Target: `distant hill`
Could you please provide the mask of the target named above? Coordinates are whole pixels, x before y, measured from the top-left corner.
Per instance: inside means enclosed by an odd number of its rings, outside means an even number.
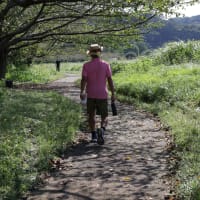
[[[184,40],[182,41],[193,40],[200,40],[200,15],[192,17],[174,18],[167,20],[163,20],[164,26],[161,27],[155,30],[155,29],[151,32],[149,34],[145,35],[145,41],[150,48],[156,48],[160,47],[165,43],[175,41]]]

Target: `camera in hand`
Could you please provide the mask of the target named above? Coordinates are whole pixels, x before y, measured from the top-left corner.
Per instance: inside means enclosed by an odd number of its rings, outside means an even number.
[[[114,101],[111,102],[112,115],[115,116],[117,115],[117,110],[116,105]]]

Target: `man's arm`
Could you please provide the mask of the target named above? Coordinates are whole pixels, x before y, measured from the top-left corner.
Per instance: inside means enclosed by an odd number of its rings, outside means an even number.
[[[114,101],[115,99],[115,91],[113,82],[112,77],[108,77],[107,79],[108,81],[108,85],[111,92],[111,101]]]
[[[85,97],[84,91],[86,86],[86,77],[82,76],[81,83],[80,89],[81,87],[80,96],[80,97],[82,101]]]

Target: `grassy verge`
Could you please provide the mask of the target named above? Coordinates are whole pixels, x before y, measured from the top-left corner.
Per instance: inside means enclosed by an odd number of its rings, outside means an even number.
[[[130,63],[115,63],[112,65],[114,74],[114,80],[118,96],[121,100],[133,103],[139,107],[150,111],[159,116],[166,125],[171,127],[171,133],[174,137],[177,146],[176,150],[178,155],[181,159],[177,170],[176,179],[177,186],[176,190],[180,199],[192,200],[196,200],[200,199],[200,153],[199,149],[200,143],[200,71],[200,65],[196,64],[183,64],[166,66],[165,64],[155,65],[153,58],[142,58]]]
[[[10,79],[16,82],[23,82],[42,83],[46,83],[49,81],[55,80],[62,77],[67,73],[71,72],[72,73],[77,73],[79,72],[81,67],[82,67],[82,63],[61,63],[60,70],[59,72],[56,71],[56,67],[55,64],[50,63],[48,64],[34,64],[28,67],[19,67],[11,66],[9,67],[7,75],[6,74],[7,79]]]
[[[35,180],[37,173],[43,170],[48,169],[49,165],[49,160],[53,158],[73,140],[76,130],[78,129],[80,116],[80,107],[60,95],[53,93],[28,92],[0,89],[0,106],[1,110],[0,115],[0,138],[1,142],[0,151],[0,199],[18,199],[21,194],[26,191]]]
[[[0,81],[0,138],[1,142],[0,149],[0,199],[20,199],[21,195],[27,191],[35,181],[37,183],[37,176],[41,171],[49,169],[50,164],[49,160],[54,158],[59,155],[62,150],[74,139],[77,128],[78,130],[80,119],[80,107],[76,104],[65,98],[55,93],[48,92],[48,93],[33,91],[7,90],[4,85],[4,81]],[[13,67],[9,69],[7,76],[16,82],[21,82],[44,83],[57,79],[63,76],[68,72],[73,72],[78,71],[81,66],[81,63],[61,64],[61,72],[56,72],[54,64],[46,64],[34,65],[28,68],[17,68]]]

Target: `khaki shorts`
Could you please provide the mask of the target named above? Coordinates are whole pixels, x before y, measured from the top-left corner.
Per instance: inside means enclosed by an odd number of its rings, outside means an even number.
[[[107,117],[108,115],[108,100],[106,99],[98,99],[88,98],[87,101],[87,112],[88,114],[92,113],[91,114],[95,112],[96,110],[96,114],[101,115],[103,117]]]

